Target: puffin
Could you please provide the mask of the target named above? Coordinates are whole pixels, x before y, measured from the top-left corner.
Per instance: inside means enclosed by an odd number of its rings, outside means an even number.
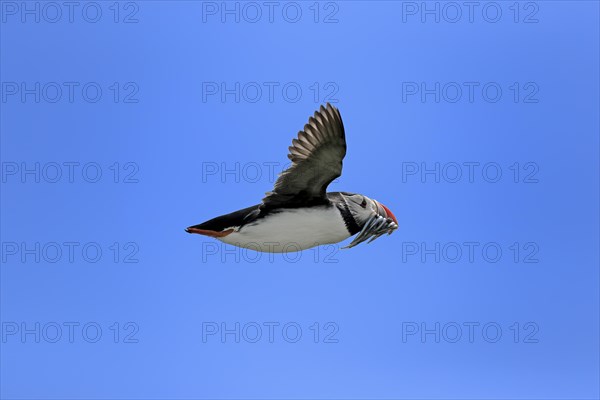
[[[357,235],[345,248],[351,248],[367,240],[371,242],[384,234],[390,234],[398,228],[398,222],[391,210],[378,201],[361,194],[346,192],[327,192],[328,185],[342,174],[342,167],[347,148],[344,127],[339,109],[329,103],[321,106],[308,121],[289,147],[288,157],[292,164],[279,175],[272,190],[265,195],[260,204],[241,209],[186,228],[186,232],[215,238],[227,244],[261,252],[284,253],[304,250],[317,246],[339,243],[352,236]]]

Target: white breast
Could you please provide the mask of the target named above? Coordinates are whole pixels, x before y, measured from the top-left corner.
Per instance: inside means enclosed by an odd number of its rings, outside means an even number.
[[[282,209],[243,227],[237,231],[217,239],[232,245],[264,252],[283,253],[298,251],[325,244],[337,243],[351,236],[337,207],[327,206],[318,207],[290,209]]]

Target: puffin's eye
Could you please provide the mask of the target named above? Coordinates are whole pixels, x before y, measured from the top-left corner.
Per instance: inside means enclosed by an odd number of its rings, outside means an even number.
[[[363,200],[361,204],[360,204],[362,208],[366,208],[367,204],[367,202],[365,198],[363,196]]]

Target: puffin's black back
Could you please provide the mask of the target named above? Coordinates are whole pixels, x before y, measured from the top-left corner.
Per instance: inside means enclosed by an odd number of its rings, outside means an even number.
[[[258,218],[259,214],[259,205],[255,205],[225,215],[219,216],[195,226],[189,227],[192,228],[219,232],[227,228],[241,226],[246,224]]]

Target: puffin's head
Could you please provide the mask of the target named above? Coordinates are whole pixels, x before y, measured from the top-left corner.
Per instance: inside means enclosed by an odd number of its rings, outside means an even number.
[[[342,196],[345,198],[350,210],[358,225],[362,228],[367,221],[375,214],[385,218],[389,218],[397,225],[398,223],[396,218],[392,212],[384,205],[379,202],[364,195],[344,192],[342,192]]]
[[[364,195],[342,192],[341,194],[345,200],[347,205],[356,223],[361,230],[352,243],[347,247],[352,247],[361,242],[372,237],[373,240],[385,233],[391,234],[394,230],[398,229],[398,222],[391,210],[381,203]]]

